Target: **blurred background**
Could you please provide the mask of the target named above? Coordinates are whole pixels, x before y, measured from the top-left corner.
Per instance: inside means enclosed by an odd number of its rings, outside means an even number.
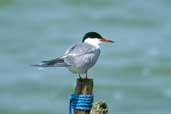
[[[76,42],[80,42],[83,36],[86,32],[93,31],[99,32],[103,36],[115,40],[114,44],[101,44],[102,52],[100,58],[96,66],[89,71],[89,77],[94,78],[95,88],[94,86],[95,101],[100,100],[106,101],[109,107],[109,114],[171,114],[171,31],[171,0],[116,0],[0,0],[0,114],[68,114],[68,96],[72,93],[75,84],[76,76],[64,68],[51,68],[39,70],[28,65],[38,63],[43,60],[48,60],[63,55],[64,51],[71,45]]]

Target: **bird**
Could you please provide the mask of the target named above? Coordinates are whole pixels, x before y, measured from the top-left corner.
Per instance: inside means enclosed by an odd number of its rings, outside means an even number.
[[[46,61],[42,61],[42,63],[40,64],[35,64],[30,66],[45,68],[46,67],[64,67],[69,68],[67,69],[73,73],[78,75],[80,79],[82,78],[81,75],[84,74],[86,75],[85,78],[88,79],[88,70],[93,67],[96,63],[100,55],[101,51],[99,44],[107,42],[112,43],[114,43],[115,42],[111,40],[106,38],[103,38],[99,33],[95,32],[87,32],[83,37],[82,42],[74,44],[66,50],[63,56],[55,58],[55,59],[48,60]]]

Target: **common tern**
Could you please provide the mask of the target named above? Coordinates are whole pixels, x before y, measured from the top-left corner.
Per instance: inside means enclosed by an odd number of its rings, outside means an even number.
[[[82,43],[77,43],[73,45],[65,51],[64,56],[59,57],[51,60],[44,61],[43,60],[41,64],[36,64],[31,66],[42,67],[65,67],[69,69],[72,73],[78,74],[81,79],[81,74],[86,74],[86,78],[88,78],[88,70],[92,67],[94,66],[97,61],[100,54],[100,49],[99,44],[103,42],[111,42],[111,43],[115,42],[106,38],[103,38],[99,33],[95,32],[89,32],[85,34],[82,40]]]

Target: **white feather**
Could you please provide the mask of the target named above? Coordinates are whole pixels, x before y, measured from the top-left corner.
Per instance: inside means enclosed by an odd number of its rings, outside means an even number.
[[[98,38],[88,38],[83,42],[88,43],[96,47],[96,48],[100,48],[99,44],[102,43]]]

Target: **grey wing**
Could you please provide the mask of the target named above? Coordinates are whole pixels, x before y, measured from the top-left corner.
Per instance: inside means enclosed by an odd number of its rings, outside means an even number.
[[[66,50],[65,55],[62,57],[60,57],[53,59],[45,61],[42,61],[42,64],[38,64],[34,65],[31,66],[44,67],[65,67],[70,66],[70,63],[72,62],[66,62],[68,63],[64,62],[67,61],[65,60],[69,58],[70,60],[72,57],[70,55],[71,52],[72,54],[76,52],[77,51],[73,51],[77,48],[75,47],[78,47],[78,44],[76,44],[70,47],[70,48]]]
[[[68,49],[66,51],[64,56],[62,57],[57,58],[50,60],[44,61],[43,60],[41,64],[38,64],[32,65],[30,66],[43,67],[65,67],[73,65],[73,63],[75,60],[75,56],[78,56],[78,54],[84,54],[85,51],[82,51],[83,46],[82,45],[81,43],[77,44],[76,44],[72,46]]]
[[[81,44],[79,43],[77,44],[75,44],[71,46],[71,47],[66,50],[65,55],[67,56],[68,55],[72,55],[80,53],[79,51],[81,47]]]
[[[96,48],[91,45],[83,43],[78,43],[71,46],[71,47],[66,50],[65,55],[65,56],[70,55],[76,55],[74,56],[83,55],[89,53],[95,50],[95,49]]]
[[[77,67],[85,67],[85,66],[89,67],[93,66],[96,62],[100,54],[100,49],[98,49],[91,45],[82,43],[78,43],[80,44],[76,44],[74,45],[65,52],[65,57],[64,62],[71,65],[75,65]]]

